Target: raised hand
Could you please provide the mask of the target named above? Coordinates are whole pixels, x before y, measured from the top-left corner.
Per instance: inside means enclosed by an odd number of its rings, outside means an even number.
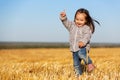
[[[65,10],[61,12],[60,15],[61,17],[65,17],[66,15],[66,14]]]

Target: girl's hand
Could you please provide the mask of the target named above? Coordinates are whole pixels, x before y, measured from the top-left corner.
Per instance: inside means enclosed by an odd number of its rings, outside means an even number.
[[[64,11],[63,10],[60,14],[61,17],[65,17],[66,16],[66,12]]]
[[[80,48],[84,47],[85,46],[83,42],[79,42],[78,44]]]

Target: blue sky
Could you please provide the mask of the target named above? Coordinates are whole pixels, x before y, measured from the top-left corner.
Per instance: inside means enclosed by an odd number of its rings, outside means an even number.
[[[99,42],[116,43],[120,43],[120,18],[120,4],[119,6],[120,0],[64,0],[66,1],[60,0],[42,0],[44,1],[36,0],[0,0],[0,41],[9,41],[28,42],[68,42],[69,40],[69,34],[67,30],[64,27],[59,19],[59,13],[64,10],[66,11],[68,19],[72,21],[74,19],[74,15],[77,9],[81,8],[85,8],[89,10],[90,14],[94,19],[98,20],[101,24],[101,26],[100,26],[96,24],[96,28],[95,32],[92,37],[91,42]]]

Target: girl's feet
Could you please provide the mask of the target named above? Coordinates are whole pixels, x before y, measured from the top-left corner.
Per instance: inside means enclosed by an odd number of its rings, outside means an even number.
[[[92,64],[88,64],[87,71],[90,72],[94,70],[95,68],[96,67]]]

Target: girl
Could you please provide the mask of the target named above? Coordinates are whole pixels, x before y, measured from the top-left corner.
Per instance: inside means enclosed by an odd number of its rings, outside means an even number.
[[[97,22],[98,24],[100,23],[95,20],[93,20],[89,14],[88,10],[87,10],[83,8],[79,9],[78,9],[75,14],[74,19],[74,21],[72,22],[68,20],[66,15],[65,11],[61,12],[60,14],[60,18],[63,24],[69,32],[70,48],[70,49],[73,54],[72,53],[73,57],[73,63],[76,75],[79,77],[81,74],[82,76],[83,71],[82,73],[81,62],[80,64],[81,60],[84,60],[85,64],[89,65],[88,66],[88,71],[92,71],[95,68],[93,64],[92,65],[92,61],[89,56],[87,58],[87,52],[89,52],[90,46],[90,39],[92,35],[93,32],[94,34],[95,27],[93,21]]]

